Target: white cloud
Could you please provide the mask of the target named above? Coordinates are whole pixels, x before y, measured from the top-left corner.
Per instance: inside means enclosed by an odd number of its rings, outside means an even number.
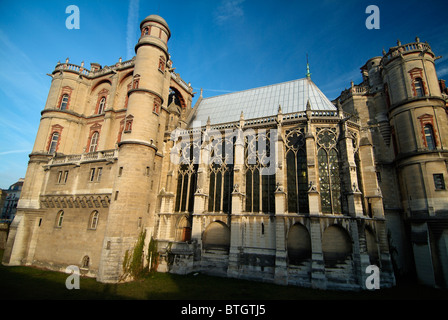
[[[448,67],[447,67],[437,70],[437,76],[440,78],[445,76],[448,75]]]
[[[127,55],[126,60],[132,59],[135,54],[134,47],[137,41],[136,32],[136,26],[138,26],[139,0],[130,0],[129,4],[127,24],[126,45],[127,51]]]
[[[243,17],[244,16],[244,12],[241,6],[244,1],[245,0],[224,0],[221,4],[221,5],[217,10],[215,13],[215,22],[220,25],[224,23],[230,19],[235,18]]]

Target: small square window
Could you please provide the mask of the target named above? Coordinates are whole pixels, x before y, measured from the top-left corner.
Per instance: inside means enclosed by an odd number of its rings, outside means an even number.
[[[434,183],[436,191],[437,190],[445,190],[445,183],[444,179],[443,174],[433,174]]]

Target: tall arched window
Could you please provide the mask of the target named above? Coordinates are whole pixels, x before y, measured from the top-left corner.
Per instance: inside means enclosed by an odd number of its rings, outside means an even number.
[[[287,132],[286,139],[287,185],[288,207],[288,212],[305,213],[309,213],[308,194],[308,184],[307,169],[306,150],[304,133],[304,129],[296,129]]]
[[[193,212],[194,204],[194,195],[197,185],[197,180],[198,162],[197,158],[200,148],[195,143],[187,143],[180,151],[181,154],[178,175],[178,181],[176,194],[175,211],[178,212]]]
[[[99,216],[99,212],[97,211],[93,211],[91,214],[89,222],[89,229],[95,229],[97,228]]]
[[[99,103],[98,108],[98,114],[100,114],[104,113],[106,102],[106,98],[104,97],[102,97]]]
[[[61,102],[59,108],[61,110],[66,110],[67,108],[68,103],[69,99],[69,95],[68,94],[64,94],[62,97]]]
[[[54,132],[52,135],[51,140],[49,147],[48,153],[49,152],[51,154],[55,152],[57,148],[59,138],[59,134],[58,132]]]
[[[212,149],[211,156],[212,162],[209,168],[210,177],[208,210],[211,212],[218,212],[231,213],[231,196],[233,185],[233,149],[234,143],[233,138],[229,137],[225,139],[215,139],[212,143],[213,148]]]
[[[65,212],[61,210],[61,211],[58,212],[56,222],[56,226],[58,227],[62,227],[64,213]]]
[[[94,132],[91,137],[90,141],[89,152],[96,152],[97,148],[99,134],[98,132]]]
[[[425,138],[426,140],[426,145],[429,150],[434,150],[436,147],[434,132],[433,128],[431,124],[426,124],[424,127]]]
[[[321,207],[322,213],[342,213],[341,202],[341,183],[339,169],[338,153],[336,147],[336,130],[333,128],[317,128],[317,138],[319,147],[318,154],[319,180],[320,186]]]
[[[275,150],[271,151],[271,147],[275,149],[275,144],[271,144],[270,133],[260,129],[258,133],[250,134],[246,135],[245,140],[245,166],[246,188],[246,212],[252,212],[275,213],[275,199],[276,179],[275,170],[272,170],[275,166],[270,154],[275,155]]]
[[[421,78],[415,78],[414,81],[415,90],[416,94],[417,97],[421,97],[425,96],[425,94],[423,82]]]

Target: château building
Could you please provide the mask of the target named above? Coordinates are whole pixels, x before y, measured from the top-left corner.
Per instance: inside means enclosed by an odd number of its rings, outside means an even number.
[[[369,59],[361,69],[363,82],[346,90],[334,101],[330,101],[313,82],[309,72],[301,79],[213,97],[200,96],[193,106],[194,89],[174,71],[167,44],[171,34],[167,21],[156,15],[150,15],[140,23],[141,36],[135,47],[135,58],[108,67],[92,62],[89,69],[66,61],[56,65],[29,163],[15,219],[12,223],[3,259],[4,265],[30,265],[64,271],[68,265],[79,266],[82,273],[103,282],[117,282],[133,278],[126,266],[130,256],[141,256],[147,267],[162,272],[185,273],[196,272],[324,289],[365,289],[368,265],[379,267],[381,287],[392,287],[400,276],[415,272],[421,282],[433,286],[448,287],[448,192],[446,188],[448,152],[447,94],[442,92],[435,68],[436,57],[428,44],[420,41],[394,46],[380,56]]]

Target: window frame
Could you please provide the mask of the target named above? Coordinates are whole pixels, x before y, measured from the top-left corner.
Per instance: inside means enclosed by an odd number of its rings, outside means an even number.
[[[429,150],[435,150],[437,147],[433,125],[429,123],[425,123],[423,128],[425,140],[425,144],[426,146]]]
[[[445,178],[443,174],[444,173],[436,173],[432,175],[434,176],[433,177],[434,185],[436,191],[442,191],[446,190]],[[440,181],[436,181],[436,178],[440,178]]]
[[[48,150],[48,153],[52,154],[56,152],[59,142],[60,137],[60,133],[55,131],[56,132],[53,132],[50,138],[50,142]],[[56,140],[54,139],[55,135],[57,137]]]
[[[60,105],[59,103],[59,108],[62,112],[63,111],[68,109],[68,103],[70,99],[70,95],[68,93],[64,93],[61,98]]]
[[[56,220],[56,227],[58,228],[62,228],[62,226],[64,218],[64,212],[65,211],[61,210],[57,213]]]
[[[97,210],[93,210],[91,214],[89,220],[89,230],[96,230],[98,226],[99,218],[99,212]]]
[[[97,150],[99,137],[99,133],[98,131],[94,131],[91,135],[89,145],[89,153],[98,151]],[[93,146],[93,151],[92,149]]]

